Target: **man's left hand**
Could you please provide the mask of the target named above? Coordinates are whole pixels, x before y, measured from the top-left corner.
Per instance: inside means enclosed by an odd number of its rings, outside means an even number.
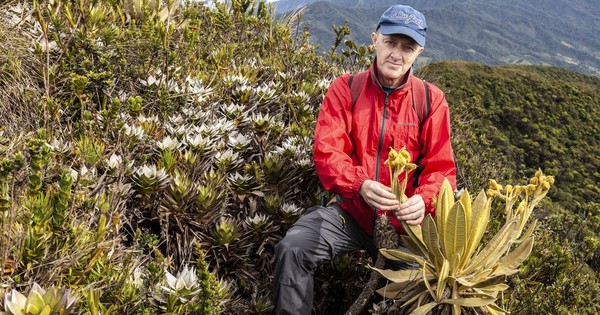
[[[396,218],[400,221],[404,220],[410,225],[420,225],[425,215],[425,204],[423,198],[419,194],[415,194],[404,202],[398,208],[395,212]]]

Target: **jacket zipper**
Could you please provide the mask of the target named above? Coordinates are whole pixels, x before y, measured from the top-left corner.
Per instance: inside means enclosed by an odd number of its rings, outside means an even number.
[[[375,180],[379,182],[380,170],[380,160],[383,143],[385,134],[385,128],[387,116],[387,109],[389,98],[389,93],[386,92],[384,103],[382,118],[381,130],[379,140],[377,152],[376,157],[376,165]],[[379,209],[374,209],[375,219],[377,218],[378,210]]]

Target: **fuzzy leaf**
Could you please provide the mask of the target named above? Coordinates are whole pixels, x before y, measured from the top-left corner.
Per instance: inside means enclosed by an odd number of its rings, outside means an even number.
[[[23,309],[23,304],[16,303],[12,301],[6,300],[4,306],[6,311],[8,311],[7,315],[8,314],[21,314]]]
[[[408,236],[414,241],[414,243],[418,248],[420,252],[414,254],[417,254],[423,257],[427,257],[427,249],[424,243],[423,244],[423,239],[421,229],[421,227],[417,225],[416,226],[407,224],[405,221],[401,221],[401,223]]]
[[[487,266],[496,261],[504,252],[507,248],[511,239],[515,232],[517,227],[516,220],[513,219],[505,224],[490,241],[473,259],[464,272],[468,273],[482,267]]]
[[[498,284],[492,285],[484,287],[481,287],[480,289],[486,292],[496,292],[493,294],[490,293],[490,295],[497,295],[497,292],[500,292],[505,290],[509,288],[508,284],[500,283]]]
[[[42,295],[43,293],[44,292],[32,290],[29,295],[28,298],[28,302],[26,307],[26,311],[35,314],[39,313],[44,307],[46,303],[45,302]]]
[[[498,276],[490,277],[488,273],[483,277],[474,277],[467,280],[463,277],[455,278],[455,280],[463,286],[469,288],[480,288],[493,285],[504,282],[505,278],[502,276]]]
[[[476,297],[479,298],[491,298],[496,299],[497,295],[497,292],[493,294],[489,294],[479,289],[475,289],[474,291],[461,292],[461,297],[468,298]]]
[[[450,209],[454,203],[454,197],[451,186],[448,180],[444,178],[436,203],[436,223],[438,230],[438,235],[442,238],[441,243],[443,243],[444,231],[446,224],[446,222]]]
[[[417,263],[422,266],[424,265],[424,260],[422,257],[396,249],[385,249],[383,248],[379,250],[382,255],[386,258],[390,260],[402,261],[404,262],[413,263]]]
[[[450,262],[449,264],[448,260],[444,259],[442,263],[442,266],[438,273],[438,279],[436,295],[436,300],[441,300],[443,296],[444,290],[446,287],[450,266]]]
[[[461,204],[462,204],[464,208],[466,221],[465,220],[466,224],[465,228],[467,232],[467,238],[470,237],[470,234],[472,222],[472,204],[470,195],[467,189],[465,189],[461,196],[459,200]]]
[[[504,315],[508,313],[503,309],[498,306],[494,303],[491,304],[486,306],[487,310],[488,311],[490,315]]]
[[[23,306],[27,303],[27,297],[18,291],[14,289],[11,292],[11,301],[15,302],[20,305],[24,305]],[[34,288],[36,284],[37,285],[38,284],[34,282]],[[6,299],[9,297],[5,296],[5,300]],[[15,313],[17,312],[12,312]]]
[[[456,254],[462,255],[465,247],[467,230],[466,232],[466,220],[464,208],[461,202],[456,202],[452,207],[448,215],[446,227],[444,228],[445,232],[442,245],[445,257],[451,257]],[[454,274],[455,268],[450,271]],[[457,267],[453,262],[452,267]]]
[[[406,301],[401,307],[401,308],[405,308],[412,304],[416,302],[417,302],[419,306],[425,298],[429,297],[429,292],[423,288],[423,290],[418,291],[414,291],[417,293],[413,296],[409,298]],[[405,299],[404,296],[401,300],[401,301],[405,300]]]
[[[426,277],[426,273],[425,269],[422,269],[421,268],[423,281],[427,289],[428,290],[424,292],[428,292],[431,297],[435,298],[436,296],[436,295],[430,283],[428,278]]]
[[[525,240],[516,248],[498,261],[498,266],[493,273],[495,275],[511,275],[518,272],[518,268],[521,263],[528,257],[532,250],[534,241],[532,237]]]
[[[406,235],[401,235],[400,237],[403,245],[412,253],[416,255],[417,256],[426,257],[427,253],[423,253],[421,249],[418,244],[418,241],[413,240],[412,238]]]
[[[417,269],[399,270],[380,269],[375,267],[370,267],[374,270],[380,273],[382,276],[391,281],[398,283],[409,281],[415,281],[421,279],[421,271]]]
[[[454,276],[457,272],[458,271],[458,267],[461,261],[461,257],[462,257],[460,253],[454,253],[449,261],[450,262],[449,269],[450,275]]]
[[[487,268],[489,269],[483,268],[481,268],[471,273],[471,281],[475,283],[478,283],[488,281],[491,279],[491,275],[493,271],[493,269]]]
[[[438,303],[434,302],[432,302],[421,306],[414,310],[411,314],[414,315],[424,315],[431,311],[432,309],[438,305]]]
[[[461,285],[468,288],[471,287],[475,286],[477,284],[474,282],[470,282],[472,281],[467,280],[467,278],[463,277],[452,277],[453,279]]]
[[[472,256],[479,245],[487,227],[489,219],[490,213],[491,200],[488,199],[484,191],[482,189],[472,204],[472,216],[470,228],[467,233],[468,237],[468,241],[462,261],[461,265],[458,267],[461,269],[465,267],[470,261]]]
[[[422,228],[423,232],[423,239],[426,246],[430,254],[429,258],[434,264],[436,268],[440,268],[442,263],[446,259],[441,251],[439,241],[437,227],[436,227],[434,219],[433,220],[430,214],[424,219]]]
[[[52,313],[52,307],[50,305],[46,305],[41,311],[39,314],[40,315],[51,315]]]
[[[495,302],[495,298],[484,297],[479,297],[477,298],[467,298],[449,299],[445,299],[440,302],[443,303],[463,306],[466,307],[482,307],[490,304]]]
[[[537,224],[537,220],[534,220],[529,226],[528,228],[522,236],[517,240],[513,243],[520,243],[524,241],[522,240],[525,240],[530,237],[533,233]]]
[[[400,282],[398,283],[394,282],[390,283],[382,288],[375,291],[383,297],[391,299],[398,299],[404,296],[408,292],[417,286],[418,282],[410,280],[411,281]]]
[[[25,307],[24,312],[25,310],[25,314],[37,314],[41,311],[38,305],[36,304],[27,304]]]

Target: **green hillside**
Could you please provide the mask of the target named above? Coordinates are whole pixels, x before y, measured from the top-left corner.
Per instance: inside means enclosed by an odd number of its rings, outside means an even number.
[[[535,215],[541,220],[540,237],[549,243],[537,241],[535,258],[530,259],[531,268],[541,268],[535,274],[549,286],[565,290],[560,294],[539,290],[534,300],[541,305],[571,303],[565,300],[577,300],[577,288],[584,290],[577,276],[570,277],[568,269],[587,270],[596,276],[593,287],[599,289],[597,277],[600,270],[600,247],[598,242],[600,233],[600,117],[600,79],[557,67],[535,66],[490,66],[460,61],[445,61],[419,69],[420,75],[446,91],[451,110],[453,129],[453,141],[459,169],[459,182],[470,190],[482,186],[485,178],[502,178],[516,181],[529,177],[537,167],[556,177],[556,188],[548,193],[553,203],[548,203]],[[567,310],[577,310],[553,305],[546,308],[549,313],[561,313]],[[536,314],[527,308],[515,307],[521,313]],[[579,310],[582,314],[593,314],[597,309],[595,305],[590,311]],[[565,271],[564,278],[558,275]]]
[[[360,68],[371,58],[363,46],[345,54],[321,54],[311,45],[310,34],[297,28],[295,15],[279,21],[263,1],[237,0],[208,7],[198,2],[111,0],[46,1],[12,0],[0,5],[0,164],[0,312],[16,314],[96,314],[269,314],[273,308],[270,302],[274,246],[306,208],[319,203],[325,194],[316,177],[311,158],[314,121],[329,83],[342,72]],[[517,274],[501,280],[509,285],[502,296],[494,297],[498,305],[515,314],[596,314],[600,312],[600,226],[598,136],[600,103],[599,79],[559,68],[519,66],[494,67],[457,61],[433,63],[417,72],[447,92],[453,123],[453,142],[459,167],[459,186],[473,193],[487,188],[490,178],[504,185],[523,185],[539,168],[557,180],[533,215],[537,220],[534,249]],[[363,251],[340,257],[316,270],[315,314],[342,314],[353,303],[369,275],[370,260]],[[490,223],[490,233],[499,227],[504,211],[495,208]],[[388,302],[375,295],[369,308],[384,308]]]
[[[556,176],[558,189],[552,193],[552,199],[576,212],[582,203],[600,200],[600,147],[600,78],[581,74],[555,67],[529,66],[498,66],[492,67],[466,62],[443,62],[420,69],[423,77],[437,83],[446,92],[455,116],[455,125],[461,126],[468,121],[468,128],[485,138],[495,148],[502,151],[507,166],[516,171],[513,175],[515,179],[524,177],[526,170],[541,168],[547,173]]]

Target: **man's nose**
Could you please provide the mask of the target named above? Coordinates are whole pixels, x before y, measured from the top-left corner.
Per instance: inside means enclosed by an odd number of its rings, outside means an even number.
[[[392,58],[397,59],[401,59],[403,55],[402,54],[401,50],[399,49],[393,49],[390,54]]]

